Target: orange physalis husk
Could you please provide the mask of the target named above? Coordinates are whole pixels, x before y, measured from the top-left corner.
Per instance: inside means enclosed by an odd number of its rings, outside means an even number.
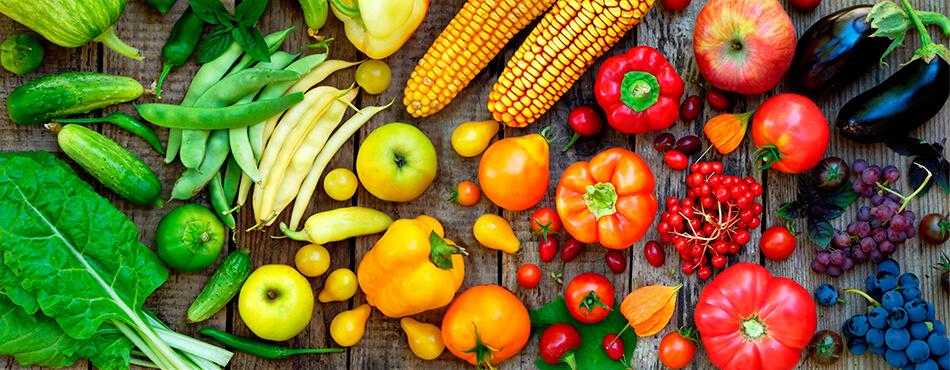
[[[620,309],[622,313],[639,336],[645,336],[655,334],[668,324],[675,308],[675,294],[683,285],[671,287],[655,285],[640,288],[633,291],[622,301]]]
[[[749,118],[753,112],[738,114],[724,114],[714,117],[706,122],[704,128],[704,132],[710,141],[720,153],[725,154],[732,152],[738,147],[745,135],[747,128]]]

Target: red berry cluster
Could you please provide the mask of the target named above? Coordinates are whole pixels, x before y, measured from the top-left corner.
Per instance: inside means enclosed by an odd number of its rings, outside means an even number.
[[[759,217],[763,211],[762,205],[754,200],[763,193],[763,188],[751,176],[745,178],[723,175],[723,165],[717,161],[709,163],[693,163],[690,167],[691,174],[687,178],[686,182],[688,189],[686,197],[681,200],[675,197],[669,197],[666,201],[666,210],[661,215],[661,221],[657,228],[663,242],[673,244],[684,262],[682,270],[686,275],[696,272],[699,278],[705,280],[709,278],[712,272],[709,263],[716,268],[724,268],[727,262],[726,254],[737,254],[741,247],[749,242],[751,237],[747,229],[759,227],[761,221]]]

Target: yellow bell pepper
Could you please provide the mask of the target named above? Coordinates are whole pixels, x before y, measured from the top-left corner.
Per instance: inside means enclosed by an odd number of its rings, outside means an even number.
[[[365,254],[357,269],[357,277],[360,288],[365,294],[368,303],[377,308],[388,317],[395,318],[412,315],[428,310],[446,306],[452,301],[464,278],[464,262],[461,254],[467,254],[464,249],[443,238],[444,230],[441,224],[432,217],[422,215],[412,219],[401,219],[394,222],[372,249]]]
[[[388,57],[401,47],[410,37],[421,23],[428,9],[429,0],[330,0],[331,8],[336,17],[344,23],[346,36],[355,47],[372,59],[382,59]]]

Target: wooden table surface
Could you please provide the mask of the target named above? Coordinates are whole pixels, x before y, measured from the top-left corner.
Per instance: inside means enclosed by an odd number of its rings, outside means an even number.
[[[525,289],[516,283],[516,270],[524,263],[537,263],[545,274],[560,267],[558,263],[542,263],[536,251],[539,239],[530,235],[529,214],[539,207],[553,207],[556,181],[568,164],[587,160],[605,148],[620,147],[637,151],[655,171],[657,199],[683,195],[686,172],[669,169],[651,145],[658,132],[626,136],[608,127],[598,136],[583,139],[564,155],[556,144],[551,146],[551,180],[546,197],[538,205],[520,213],[503,210],[484,198],[470,208],[447,202],[448,187],[465,180],[477,181],[477,158],[464,159],[452,151],[450,133],[461,123],[492,118],[486,108],[489,91],[506,63],[528,32],[521,32],[443,111],[421,120],[408,115],[402,102],[406,80],[415,64],[463,4],[465,0],[433,0],[422,25],[400,50],[386,60],[393,73],[392,85],[380,95],[359,94],[356,106],[382,105],[395,98],[394,107],[375,116],[335,157],[328,168],[353,168],[358,144],[371,130],[391,122],[407,122],[420,128],[432,141],[438,153],[438,176],[423,195],[407,204],[380,201],[361,188],[352,200],[338,203],[319,190],[309,207],[314,212],[355,205],[377,208],[396,218],[410,218],[424,213],[435,217],[445,225],[446,235],[470,250],[463,289],[482,284],[499,284],[511,290],[530,308],[538,308],[563,293],[563,286],[546,277],[537,288]],[[168,15],[162,16],[140,0],[132,0],[115,26],[118,37],[140,50],[145,62],[128,59],[95,43],[70,50],[46,43],[46,59],[38,69],[22,77],[0,70],[0,100],[18,86],[40,76],[73,71],[95,71],[132,77],[147,87],[161,71],[160,50],[174,22],[188,2],[180,0]],[[642,252],[645,241],[659,238],[653,227],[645,237],[625,252],[630,267],[622,274],[612,274],[603,262],[606,249],[592,244],[576,259],[564,266],[564,281],[586,271],[600,272],[612,280],[620,300],[632,289],[652,284],[682,285],[672,322],[658,334],[640,339],[631,364],[636,369],[663,369],[656,354],[661,337],[679,326],[693,325],[693,309],[705,284],[694,275],[683,276],[677,254],[667,245],[667,265],[657,269],[646,263]],[[792,257],[777,262],[766,259],[755,247],[763,229],[785,222],[774,212],[795,195],[794,176],[771,171],[753,172],[751,159],[754,148],[748,137],[734,153],[723,156],[712,150],[706,158],[723,162],[727,174],[754,176],[764,186],[762,227],[752,231],[752,243],[728,261],[760,263],[775,275],[792,278],[810,291],[827,282],[842,288],[863,288],[865,277],[875,268],[873,263],[862,264],[838,279],[813,273],[808,265],[814,256],[812,245],[802,240]],[[279,361],[266,360],[237,352],[230,365],[232,369],[378,369],[401,368],[426,369],[471,368],[447,351],[434,361],[422,361],[411,353],[398,322],[374,311],[361,341],[341,354],[299,356]],[[660,49],[687,83],[687,94],[701,94],[701,78],[692,51],[692,26],[704,2],[696,0],[686,11],[671,12],[659,4],[604,57],[616,55],[640,44]],[[232,304],[203,324],[186,324],[185,311],[214,270],[215,266],[195,273],[171,272],[167,282],[151,296],[145,305],[176,331],[198,337],[199,328],[214,327],[245,336],[252,336]],[[929,268],[948,247],[924,246],[915,237],[899,247],[895,257],[905,270],[920,275],[923,297],[936,305],[938,319],[950,323],[950,306],[947,295],[939,290],[936,271]],[[250,211],[238,213],[238,232],[228,251],[249,247],[255,266],[274,263],[293,264],[294,253],[305,243],[270,238],[280,232],[273,226],[262,232],[241,232],[254,221]],[[566,120],[569,111],[579,104],[596,104],[591,89],[601,58],[550,111],[525,129],[504,129],[498,137],[521,136],[554,124],[562,144],[570,135]],[[886,58],[889,66],[873,69],[848,88],[829,97],[813,97],[831,123],[844,102],[886,78],[920,45],[915,32],[909,33],[907,45]],[[475,218],[484,213],[498,213],[511,222],[526,251],[523,256],[512,256],[479,246],[471,232]],[[291,0],[272,0],[258,26],[265,34],[296,25],[281,50],[310,53],[305,46],[309,42],[298,2]],[[64,159],[52,133],[38,125],[26,127],[13,124],[0,104],[0,151],[47,150]],[[360,293],[348,301],[316,305],[311,322],[298,336],[280,344],[299,348],[336,346],[328,336],[328,324],[337,313],[362,304],[366,298]],[[178,162],[169,165],[141,139],[110,125],[92,126],[131,151],[153,168],[163,183],[163,198],[168,199],[173,183],[183,170]],[[861,157],[876,165],[896,164],[904,174],[911,161],[878,144],[858,145],[833,132],[827,153],[851,161]],[[177,200],[160,209],[135,206],[83,175],[138,226],[142,243],[154,249],[156,223],[170,210],[186,203]],[[354,269],[379,236],[375,235],[328,244],[332,257],[331,270],[344,267]],[[799,35],[820,17],[841,8],[863,2],[855,0],[826,0],[814,11],[802,11],[783,1]],[[354,61],[364,58],[344,37],[341,23],[332,17],[321,33],[335,38],[329,57]],[[197,67],[191,62],[170,74],[161,102],[180,102]],[[845,319],[864,310],[859,303],[829,307],[818,306],[819,328],[837,330]],[[950,110],[945,106],[933,120],[910,134],[933,142],[950,136]],[[936,188],[909,206],[919,217],[928,212],[950,212],[950,196]],[[730,111],[744,112],[755,108],[767,98],[781,92],[802,92],[786,78],[766,94],[738,98]],[[539,358],[537,336],[533,336],[523,351],[500,364],[499,369],[534,368],[532,362]],[[702,136],[702,123],[719,112],[707,107],[692,124],[679,121],[667,130],[678,137],[690,134]],[[846,352],[837,369],[885,368],[884,359],[870,354],[858,358]],[[28,31],[25,27],[0,15],[0,38]],[[354,68],[335,73],[326,83],[343,89],[353,82]],[[914,1],[916,9],[950,14],[947,1]],[[834,225],[842,230],[868,200],[861,197]],[[412,316],[420,321],[439,324],[445,308]],[[689,369],[713,368],[701,346]],[[135,114],[131,104],[122,104],[89,114],[97,117],[117,111]],[[0,357],[2,369],[20,369],[11,357]],[[323,288],[325,275],[309,279],[315,293]],[[208,206],[206,191],[193,200]],[[84,369],[92,366],[82,360],[70,369]],[[137,102],[156,102],[155,96],[143,96]],[[800,368],[815,368],[809,361],[802,361]],[[906,192],[910,185],[902,178],[900,187]],[[935,41],[946,44],[946,37],[934,36]],[[164,142],[168,130],[158,128]]]

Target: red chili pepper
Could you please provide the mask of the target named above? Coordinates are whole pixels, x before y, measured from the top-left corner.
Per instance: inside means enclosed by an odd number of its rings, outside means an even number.
[[[684,83],[670,64],[659,51],[647,46],[638,46],[625,53],[607,59],[599,69],[594,88],[597,102],[605,111],[608,123],[619,131],[630,134],[638,134],[670,127],[679,116],[679,103],[684,93]]]

